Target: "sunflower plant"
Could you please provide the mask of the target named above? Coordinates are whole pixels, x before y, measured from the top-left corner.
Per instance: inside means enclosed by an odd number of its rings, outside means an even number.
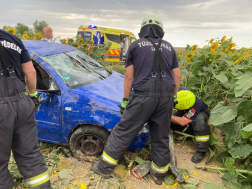
[[[238,49],[232,38],[228,38],[225,36],[219,39],[213,39],[209,40],[208,44],[202,48],[198,49],[199,53],[195,52],[195,46],[188,45],[184,52],[185,56],[179,56],[179,61],[182,75],[181,84],[184,87],[188,88],[201,97],[201,98],[211,111],[210,119],[209,120],[212,125],[221,129],[224,135],[224,141],[222,147],[225,151],[220,154],[217,158],[224,166],[228,173],[222,174],[222,178],[227,180],[232,175],[235,183],[243,188],[243,182],[252,178],[252,176],[248,176],[248,170],[252,170],[252,115],[252,54],[251,49],[244,48]],[[210,150],[212,158],[217,150],[216,146],[217,142],[213,136],[211,140],[212,145]],[[240,169],[236,171],[233,167],[235,161],[240,164]],[[241,179],[239,175],[242,172],[244,173]]]

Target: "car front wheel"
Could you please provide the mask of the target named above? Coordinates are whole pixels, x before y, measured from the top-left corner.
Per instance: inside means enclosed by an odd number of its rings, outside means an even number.
[[[97,157],[101,156],[106,143],[109,136],[109,132],[106,130],[104,128],[92,125],[84,125],[86,126],[81,126],[76,129],[71,136],[69,142],[69,146],[73,156],[80,160],[91,161],[92,157]]]

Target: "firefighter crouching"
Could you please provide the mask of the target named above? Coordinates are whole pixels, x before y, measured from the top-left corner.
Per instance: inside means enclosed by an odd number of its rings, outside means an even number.
[[[37,138],[38,137],[37,128],[37,124],[35,118],[35,106],[37,109],[39,104],[36,90],[36,72],[34,68],[29,55],[21,40],[15,36],[5,31],[0,29],[0,189],[12,189],[14,185],[14,182],[8,169],[8,164],[12,150],[15,161],[21,174],[27,182],[29,188],[38,189],[50,189],[51,187],[46,165],[41,154]],[[25,94],[25,87],[21,75],[21,71],[24,72],[27,91]]]
[[[207,105],[196,95],[186,88],[180,87],[175,100],[175,107],[178,111],[173,114],[171,120],[172,121],[171,126],[172,129],[190,134],[194,134],[197,148],[196,152],[193,156],[191,160],[192,162],[197,163],[201,162],[203,160],[206,153],[209,149],[210,128],[207,122],[209,118],[210,111],[207,109]]]
[[[126,60],[126,73],[124,83],[124,98],[122,99],[121,108],[122,117],[120,122],[115,126],[107,141],[101,160],[92,164],[92,170],[106,178],[110,177],[113,170],[117,164],[120,157],[122,157],[130,145],[145,123],[149,122],[151,138],[151,147],[152,160],[150,173],[155,183],[161,185],[164,178],[168,170],[170,161],[169,140],[169,130],[174,101],[174,97],[180,85],[180,72],[176,53],[171,44],[166,41],[162,40],[164,34],[162,21],[154,15],[150,15],[144,19],[141,26],[141,30],[139,34],[140,39],[131,44],[128,50]]]

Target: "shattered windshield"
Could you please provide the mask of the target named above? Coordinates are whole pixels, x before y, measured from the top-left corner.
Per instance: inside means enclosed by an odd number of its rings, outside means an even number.
[[[89,56],[80,50],[73,50],[75,51],[71,51],[53,55],[42,57],[41,58],[45,61],[51,66],[67,85],[68,87],[72,89],[91,84],[102,80],[110,75],[110,74],[106,69],[93,59]]]

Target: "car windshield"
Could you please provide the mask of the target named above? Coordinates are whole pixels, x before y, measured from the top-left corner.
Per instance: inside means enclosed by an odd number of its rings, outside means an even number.
[[[93,59],[89,56],[80,50],[73,50],[75,51],[71,51],[53,55],[42,57],[41,58],[49,64],[56,72],[62,79],[70,89],[72,89],[91,84],[102,80],[110,75],[110,74],[106,69]]]

